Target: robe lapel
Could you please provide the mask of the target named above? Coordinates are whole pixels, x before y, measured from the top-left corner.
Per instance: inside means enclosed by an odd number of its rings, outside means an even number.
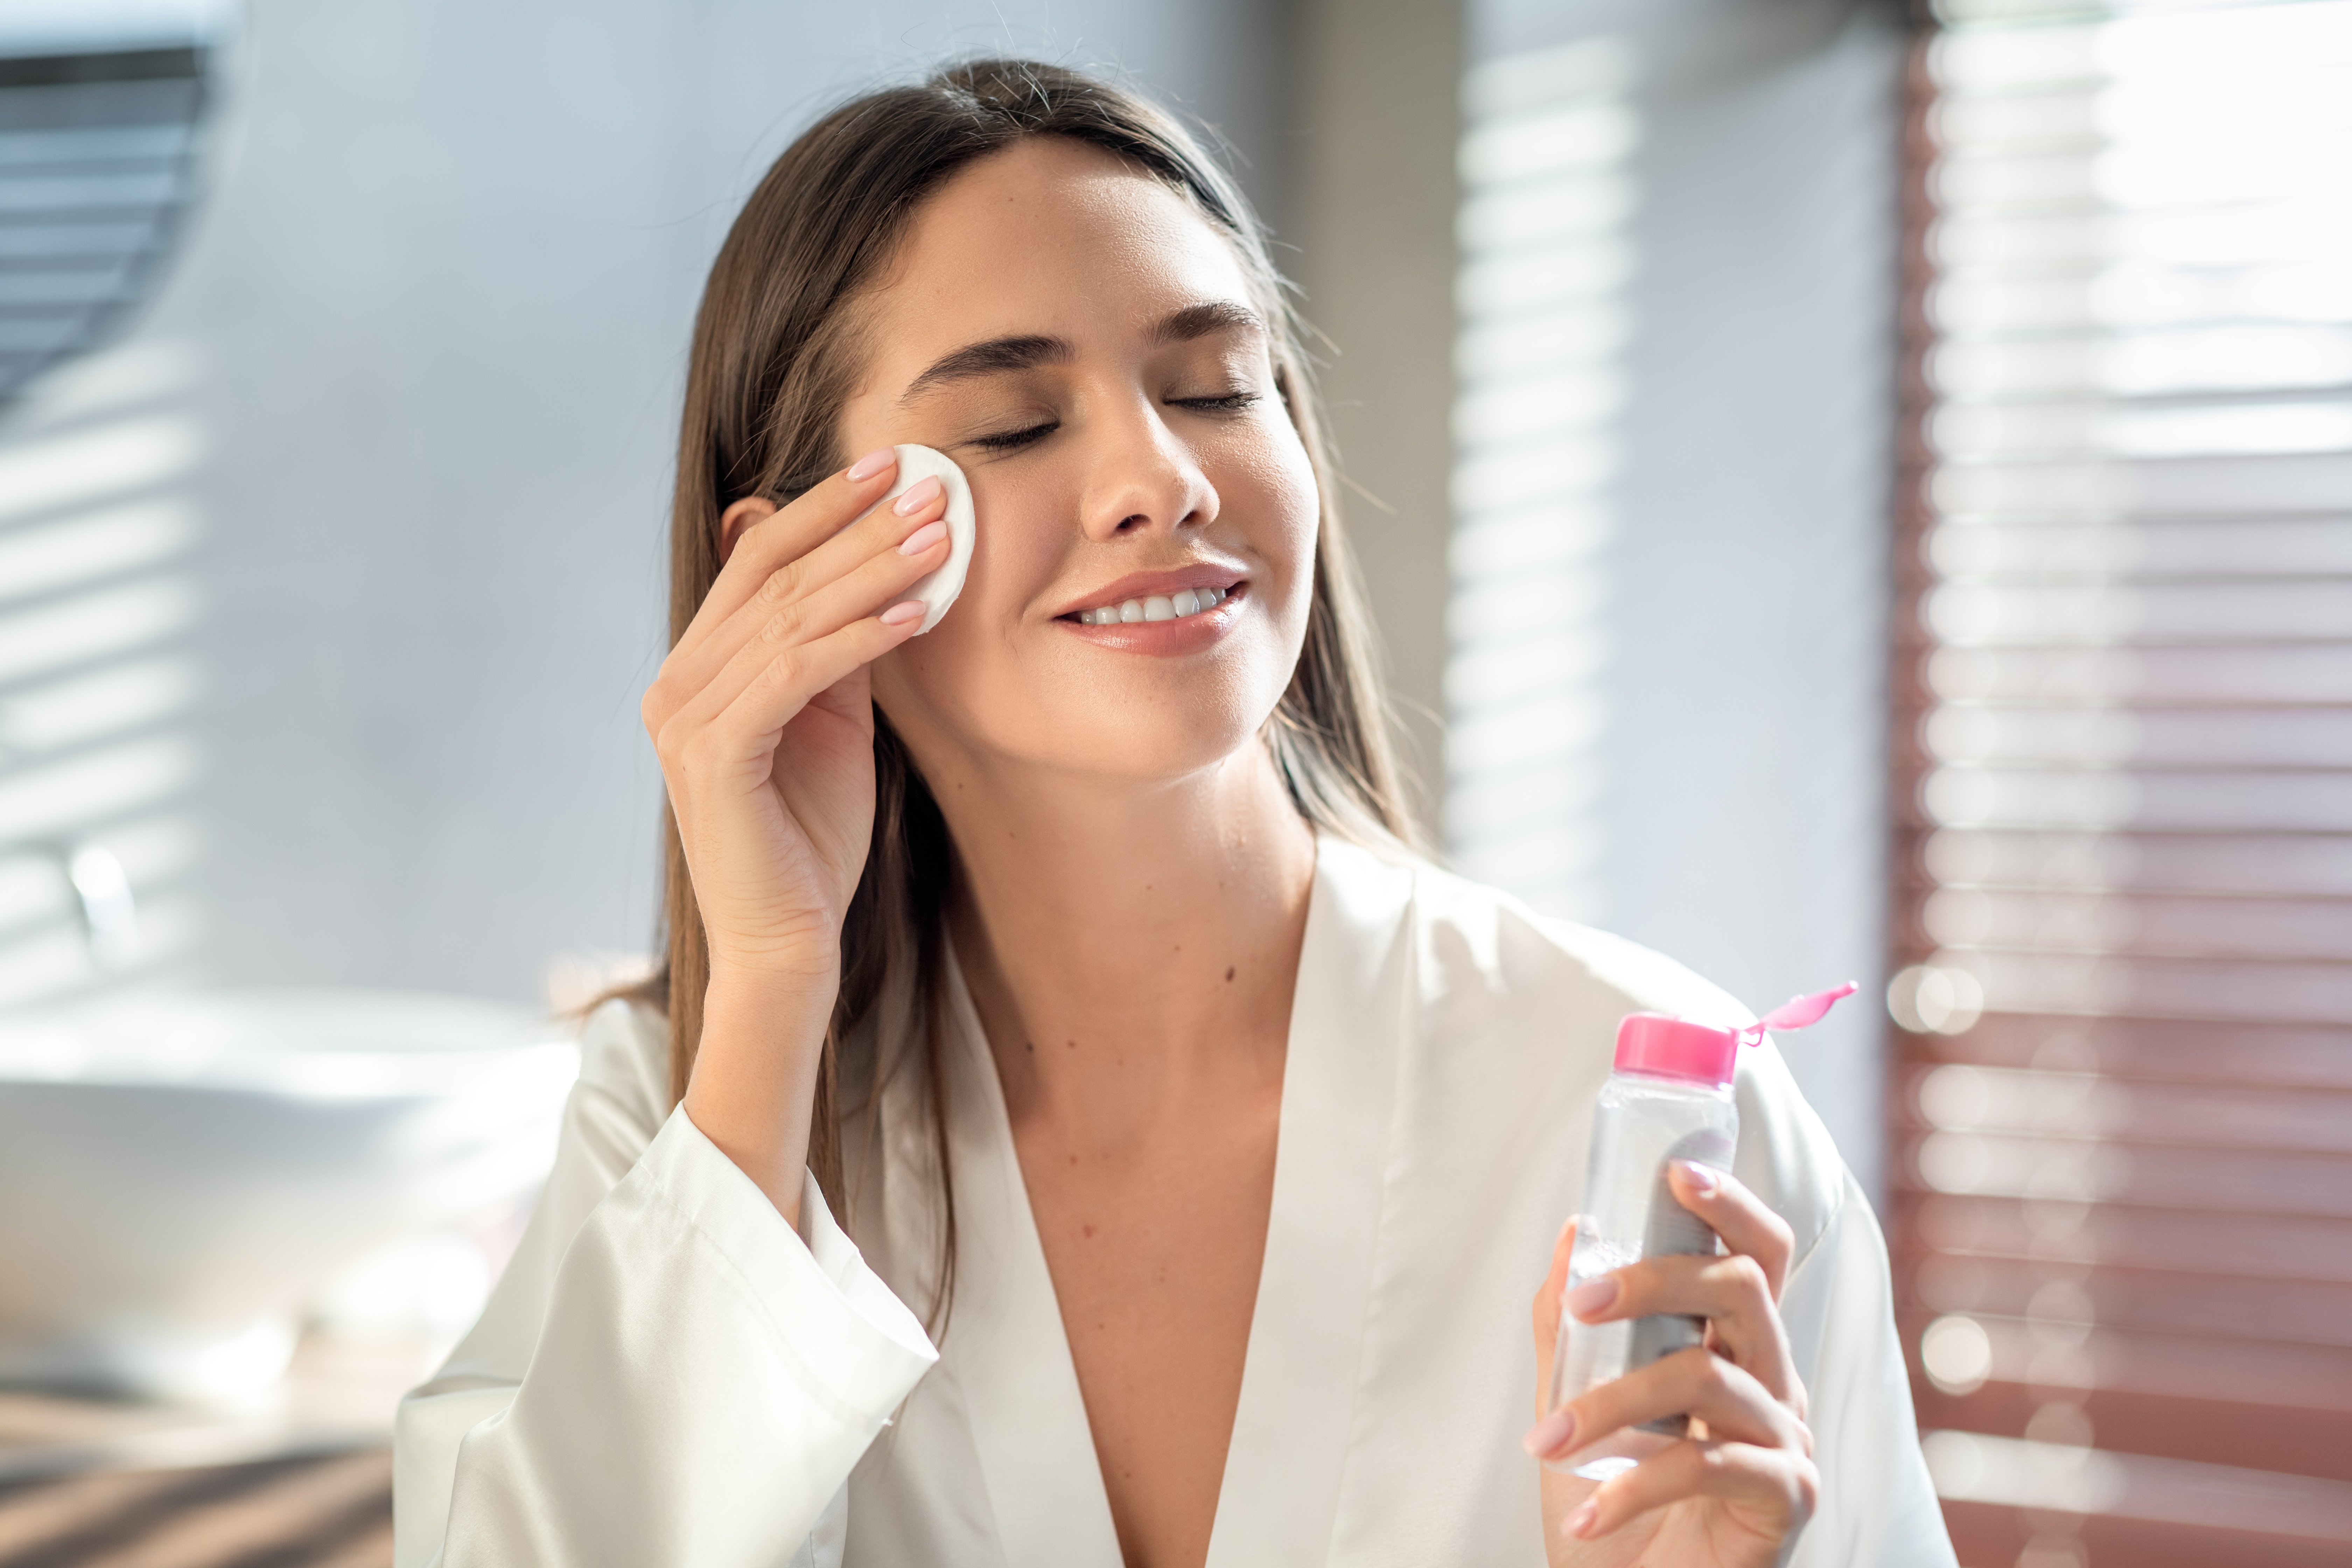
[[[1208,1557],[1208,1568],[1303,1568],[1327,1560],[1358,1407],[1363,1349],[1395,1115],[1396,1081],[1410,1022],[1412,874],[1327,837],[1320,841],[1287,1045],[1269,1228],[1240,1396]]]
[[[1121,1557],[1061,1315],[1026,1195],[995,1068],[967,991],[950,962],[950,1138],[959,1223],[957,1282],[951,1317],[945,1331],[942,1365],[959,1383],[1007,1563],[1024,1568],[1118,1568]]]

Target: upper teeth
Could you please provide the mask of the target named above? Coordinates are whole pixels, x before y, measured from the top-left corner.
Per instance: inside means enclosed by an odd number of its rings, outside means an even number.
[[[1230,595],[1230,588],[1206,587],[1195,590],[1181,590],[1171,595],[1155,595],[1080,611],[1077,617],[1082,624],[1094,625],[1164,621],[1186,616],[1213,608]]]

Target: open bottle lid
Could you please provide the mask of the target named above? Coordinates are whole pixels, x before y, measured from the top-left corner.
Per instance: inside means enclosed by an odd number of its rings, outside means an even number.
[[[1615,1047],[1614,1069],[1717,1087],[1732,1083],[1739,1046],[1759,1044],[1768,1032],[1802,1028],[1821,1019],[1835,1003],[1857,990],[1855,982],[1825,991],[1796,997],[1742,1028],[1724,1028],[1662,1014],[1634,1013],[1621,1021]]]

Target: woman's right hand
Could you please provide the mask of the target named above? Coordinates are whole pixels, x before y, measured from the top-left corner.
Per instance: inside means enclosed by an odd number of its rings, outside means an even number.
[[[702,1035],[686,1106],[691,1121],[762,1186],[796,1224],[817,1059],[838,982],[840,930],[868,848],[874,806],[872,710],[866,666],[912,635],[923,610],[904,594],[948,557],[944,492],[934,479],[915,486],[890,507],[877,507],[897,467],[887,447],[835,474],[782,510],[760,499],[736,501],[721,521],[725,566],[644,699],[641,711],[656,750],[709,942],[711,965]]]

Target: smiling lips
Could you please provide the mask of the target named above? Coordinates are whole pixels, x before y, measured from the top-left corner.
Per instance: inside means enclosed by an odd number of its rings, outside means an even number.
[[[1231,595],[1232,588],[1206,586],[1197,589],[1181,589],[1171,595],[1152,595],[1077,611],[1076,619],[1084,626],[1105,626],[1167,621],[1188,618],[1213,609]]]

